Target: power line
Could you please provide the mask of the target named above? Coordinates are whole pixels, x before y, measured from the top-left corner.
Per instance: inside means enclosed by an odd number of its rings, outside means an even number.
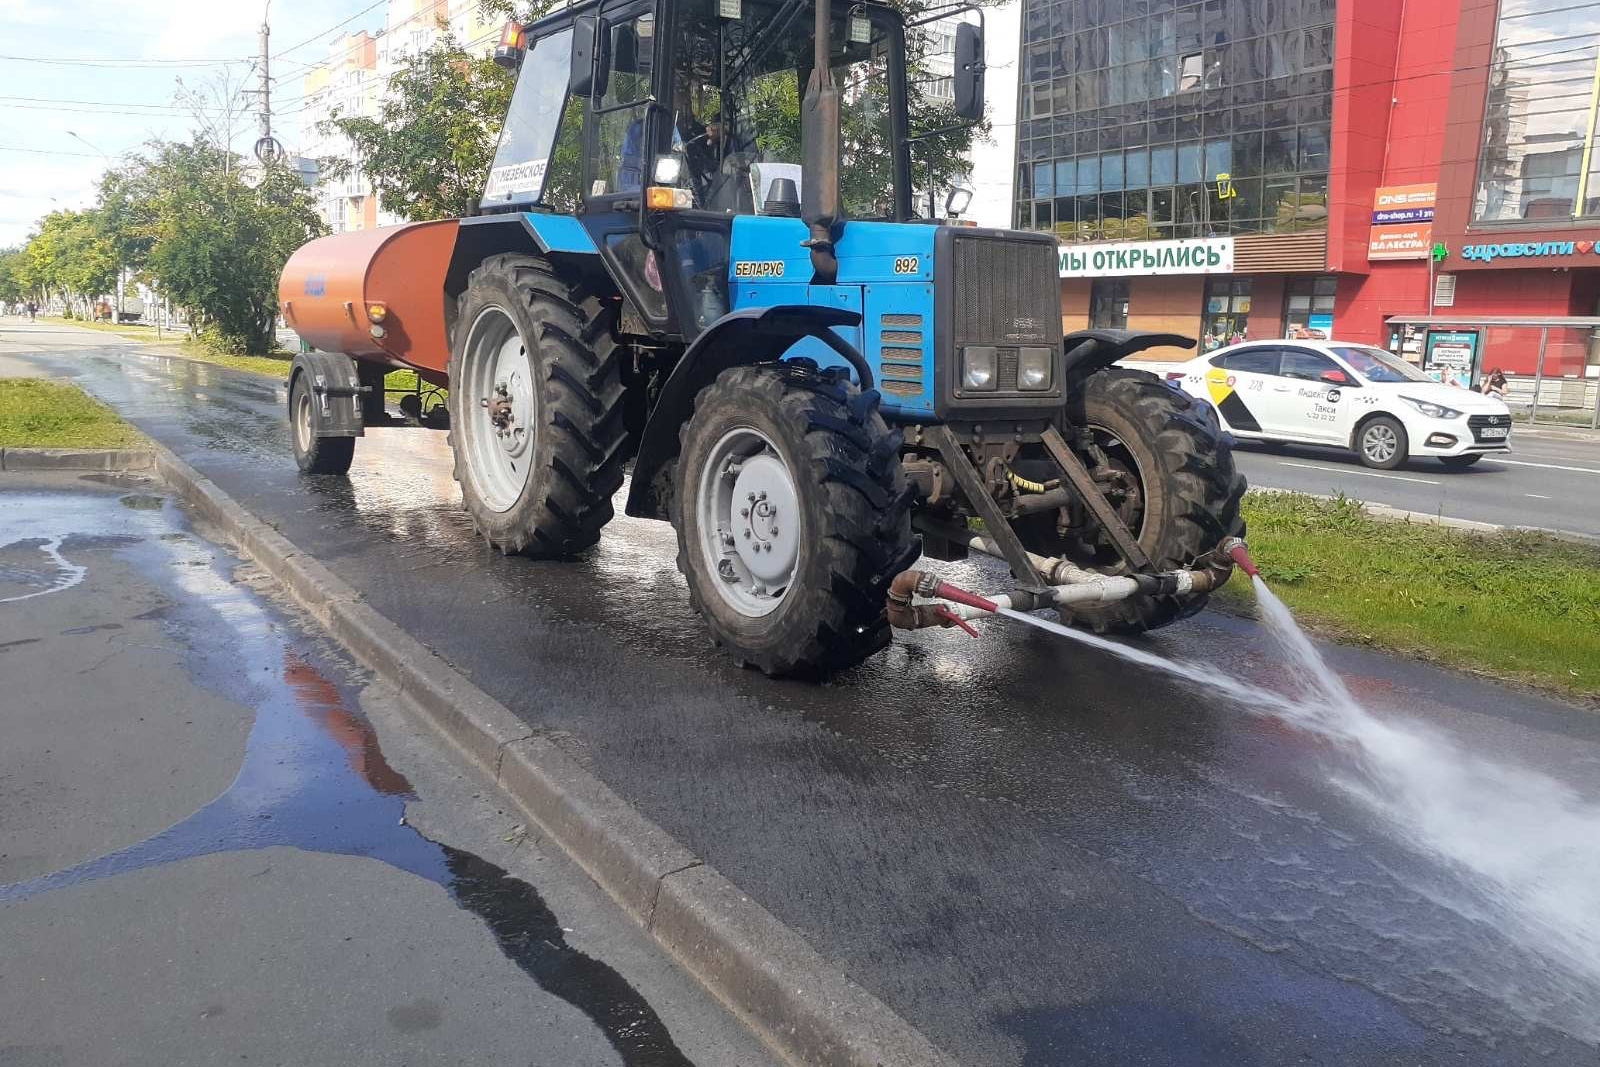
[[[126,110],[135,109],[157,111],[180,111],[187,112],[194,109],[182,105],[174,104],[156,104],[116,101],[84,100],[0,95],[0,101],[17,102],[16,106],[22,106],[26,104],[43,105],[81,105],[95,107],[103,107]],[[48,110],[55,108],[42,108]]]
[[[8,152],[58,156],[69,156],[85,158],[100,158],[97,154],[71,151],[45,150],[6,146],[0,146],[0,151]]]
[[[146,69],[161,69],[238,64],[247,60],[211,59],[179,60],[153,59],[119,59],[108,57],[53,57],[0,54],[0,60],[56,65],[87,66],[107,68]]]
[[[385,6],[389,0],[376,0],[378,1],[336,24],[294,45],[275,53],[272,58],[280,58],[292,52],[321,39],[381,6]]]

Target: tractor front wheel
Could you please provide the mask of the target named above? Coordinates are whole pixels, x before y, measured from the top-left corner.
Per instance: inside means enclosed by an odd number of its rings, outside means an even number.
[[[503,552],[556,557],[573,554],[594,544],[613,515],[612,497],[621,485],[629,438],[624,422],[624,390],[620,375],[621,351],[611,334],[616,310],[540,257],[504,255],[491,258],[473,271],[460,301],[449,369],[449,410],[455,474],[478,533]]]
[[[877,391],[859,392],[841,373],[795,364],[731,368],[698,395],[693,416],[683,427],[672,510],[679,543],[678,566],[687,579],[692,601],[718,643],[769,675],[830,672],[855,664],[890,643],[884,608],[888,582],[920,554],[909,525],[910,496],[899,460],[900,438],[882,420]]]
[[[1068,404],[1069,421],[1090,431],[1096,448],[1124,487],[1115,504],[1120,516],[1159,572],[1184,568],[1216,549],[1223,538],[1244,532],[1240,509],[1247,482],[1235,469],[1232,453],[1213,414],[1200,402],[1163,384],[1147,373],[1112,367],[1089,376]],[[1154,629],[1199,611],[1208,597],[1140,594],[1105,605],[1072,607],[1062,614],[1072,622],[1100,632],[1132,634]],[[1086,548],[1081,541],[1068,545],[1037,526],[1020,530],[1028,547],[1045,555],[1064,555],[1091,569],[1110,574],[1125,573],[1127,569],[1103,535]]]

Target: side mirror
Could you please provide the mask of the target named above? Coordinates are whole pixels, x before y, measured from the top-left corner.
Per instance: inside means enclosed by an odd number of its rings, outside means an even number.
[[[609,68],[621,73],[636,74],[639,69],[639,39],[631,24],[624,23],[614,27],[611,42]]]
[[[569,83],[569,89],[574,97],[583,98],[604,94],[607,77],[607,59],[604,39],[600,31],[599,19],[595,16],[578,16],[574,21]]]
[[[975,121],[982,118],[984,106],[984,74],[985,70],[983,32],[979,25],[963,22],[956,27],[953,73],[954,106],[957,113],[963,120]]]
[[[1320,376],[1320,380],[1325,383],[1335,385],[1346,385],[1350,384],[1350,379],[1342,370],[1334,369],[1323,371]]]

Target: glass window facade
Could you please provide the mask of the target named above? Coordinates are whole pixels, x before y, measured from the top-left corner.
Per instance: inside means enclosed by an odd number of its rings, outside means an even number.
[[[1251,309],[1251,279],[1247,277],[1207,279],[1201,338],[1202,351],[1208,351],[1245,340],[1247,335],[1249,314]]]
[[[1063,240],[1163,239],[1235,233],[1282,232],[1326,228],[1335,0],[1134,0],[1024,0],[1024,30],[1018,134],[1017,225],[1054,232]]]
[[[1090,318],[1090,329],[1127,329],[1128,317],[1130,298],[1129,283],[1125,281],[1102,279],[1093,282],[1091,289]]]
[[[1336,276],[1322,276],[1313,278],[1298,278],[1290,280],[1285,291],[1284,337],[1300,339],[1327,339],[1330,335],[1335,305],[1338,280]]]
[[[1600,81],[1600,3],[1577,0],[1502,0],[1490,70],[1473,218],[1478,222],[1568,219],[1600,215],[1600,157],[1593,152],[1596,134],[1595,90]]]

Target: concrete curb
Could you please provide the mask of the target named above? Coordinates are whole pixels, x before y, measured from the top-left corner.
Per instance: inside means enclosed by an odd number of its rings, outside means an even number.
[[[150,470],[155,464],[155,457],[152,451],[143,449],[0,448],[0,471],[41,471],[74,470],[109,472],[129,470]]]
[[[1371,517],[1390,521],[1420,523],[1489,536],[1508,534],[1539,534],[1559,540],[1583,544],[1600,543],[1600,537],[1586,534],[1531,526],[1496,524],[1400,509],[1386,505],[1356,500]],[[1291,494],[1323,500],[1336,500],[1336,496],[1267,487],[1250,487],[1246,494]]]
[[[424,722],[494,777],[500,788],[707,989],[790,1064],[837,1067],[954,1067],[954,1061],[786,926],[504,706],[472,684],[443,659],[366,604],[359,593],[230,498],[222,490],[157,441],[154,468],[211,525],[288,589],[293,597],[361,661],[408,699],[402,702]]]

